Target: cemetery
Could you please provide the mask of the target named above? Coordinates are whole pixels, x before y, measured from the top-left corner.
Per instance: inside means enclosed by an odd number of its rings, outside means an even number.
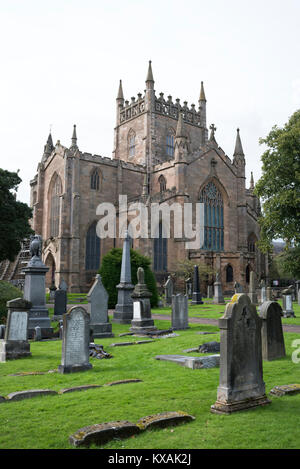
[[[298,51],[300,3],[295,0],[285,2],[174,1],[89,2],[60,0],[17,2],[2,0],[0,9],[3,50],[2,153],[0,172],[0,450],[53,450],[67,450],[69,455],[95,456],[96,463],[142,465],[173,463],[199,466],[202,462],[200,450],[211,450],[210,464],[215,462],[216,450],[300,450],[300,89]]]
[[[182,448],[189,449],[212,448],[297,448],[300,435],[298,408],[300,404],[299,362],[295,343],[299,346],[300,304],[291,300],[292,318],[284,315],[285,298],[267,301],[265,285],[255,288],[253,279],[248,294],[239,292],[230,297],[224,296],[217,276],[214,296],[208,298],[200,291],[198,269],[194,269],[193,291],[188,294],[178,293],[170,277],[159,307],[151,308],[151,294],[145,282],[144,268],[138,267],[136,284],[132,285],[130,252],[125,236],[116,312],[108,307],[108,294],[102,282],[101,275],[97,274],[89,292],[80,296],[81,302],[68,302],[67,285],[57,288],[51,300],[46,292],[42,277],[42,262],[35,253],[24,270],[30,278],[25,284],[24,298],[7,301],[8,315],[1,339],[0,402],[3,427],[0,437],[0,447],[53,449],[76,448],[137,449]],[[40,309],[31,325],[29,321],[37,297]],[[38,265],[39,272],[32,277],[32,264]],[[63,302],[55,293],[65,291]],[[37,277],[37,287],[32,286]]]

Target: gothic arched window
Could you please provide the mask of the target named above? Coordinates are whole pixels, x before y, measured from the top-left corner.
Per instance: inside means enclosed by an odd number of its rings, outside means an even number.
[[[158,180],[160,187],[160,193],[162,193],[166,191],[166,180],[164,176],[162,174],[158,179]]]
[[[60,206],[60,197],[62,190],[62,186],[60,176],[56,175],[51,183],[50,194],[50,237],[57,237],[59,234]]]
[[[257,239],[254,233],[251,233],[248,238],[248,251],[254,253],[255,253],[256,243]]]
[[[247,265],[246,270],[246,283],[249,283],[250,281],[250,267],[251,266]]]
[[[167,238],[163,236],[163,229],[161,221],[159,224],[158,235],[158,237],[154,238],[154,257],[153,261],[154,269],[155,272],[166,272],[167,270]]]
[[[130,157],[136,156],[135,155],[135,132],[131,129],[128,134],[128,153]]]
[[[166,154],[169,156],[174,156],[174,132],[172,131],[170,131],[168,135],[166,137]]]
[[[90,178],[90,186],[92,190],[94,190],[99,191],[100,187],[101,179],[101,175],[98,170],[98,169],[95,168],[92,172]]]
[[[204,203],[204,242],[203,249],[213,251],[220,251],[224,250],[224,223],[223,200],[222,195],[214,183],[211,180],[202,190],[200,194],[200,202]]]
[[[85,266],[86,270],[95,270],[99,269],[100,265],[100,239],[97,235],[96,230],[96,221],[90,227],[87,232],[86,239],[86,259]]]
[[[229,264],[226,268],[226,283],[229,283],[233,282],[233,269],[231,265]]]

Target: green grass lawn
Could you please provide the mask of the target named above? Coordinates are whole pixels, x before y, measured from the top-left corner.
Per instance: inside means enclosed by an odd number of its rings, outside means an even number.
[[[193,305],[189,304],[189,317],[207,318],[214,319],[219,319],[223,315],[225,311],[226,305],[216,305],[211,303],[211,300],[203,298],[204,304],[200,305]],[[293,307],[295,314],[296,318],[282,318],[282,324],[289,324],[300,325],[300,305],[297,304],[297,302],[293,302]],[[152,311],[155,314],[171,315],[171,307],[165,307],[163,308],[153,308]],[[231,300],[227,297],[225,300],[227,302]],[[279,303],[282,307],[282,300],[279,300]]]
[[[61,341],[31,342],[32,357],[0,363],[0,395],[5,396],[12,392],[33,389],[50,389],[58,391],[63,388],[88,384],[104,384],[115,380],[138,378],[143,382],[93,389],[61,395],[38,397],[18,402],[1,403],[0,449],[21,449],[36,448],[43,449],[72,448],[68,441],[68,436],[84,426],[116,420],[127,420],[135,422],[141,417],[165,411],[185,411],[196,417],[193,422],[175,427],[151,430],[125,440],[115,440],[105,445],[107,449],[188,449],[211,448],[300,448],[300,395],[271,398],[272,404],[266,407],[225,416],[210,413],[210,406],[215,403],[219,378],[219,369],[191,370],[169,362],[158,361],[153,358],[158,354],[182,354],[184,349],[197,346],[205,342],[219,339],[218,327],[192,324],[189,330],[176,332],[180,335],[174,338],[158,339],[148,344],[119,347],[109,347],[114,342],[141,340],[131,336],[119,337],[119,333],[128,331],[130,326],[113,324],[114,338],[95,341],[103,345],[105,350],[113,354],[113,358],[100,360],[90,359],[93,368],[88,371],[66,375],[50,373],[42,375],[10,376],[15,373],[36,371],[43,372],[56,369],[61,361]],[[263,362],[264,378],[267,393],[276,385],[300,383],[300,364],[294,364],[291,359],[292,340],[300,338],[299,334],[285,333],[287,357],[273,362]],[[156,321],[155,325],[161,329],[170,328],[170,321]],[[198,331],[212,331],[213,335],[198,335]]]

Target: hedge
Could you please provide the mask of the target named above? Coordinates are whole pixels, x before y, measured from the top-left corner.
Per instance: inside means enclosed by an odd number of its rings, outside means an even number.
[[[23,292],[10,283],[5,281],[0,280],[0,320],[3,324],[5,318],[7,317],[7,309],[6,305],[7,301],[9,301],[16,298],[20,298],[23,297]]]
[[[118,293],[116,286],[120,283],[120,279],[122,259],[122,248],[114,248],[103,257],[99,273],[101,275],[102,281],[109,295],[109,308],[114,309],[117,303]],[[142,255],[137,251],[131,249],[130,251],[132,283],[135,285],[137,282],[137,273],[138,267],[143,267],[145,274],[145,282],[152,295],[150,299],[152,308],[153,307],[157,306],[158,300],[158,294],[155,277],[150,267],[152,261],[147,257]]]

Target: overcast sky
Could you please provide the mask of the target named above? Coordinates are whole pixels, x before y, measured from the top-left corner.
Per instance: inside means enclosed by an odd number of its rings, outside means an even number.
[[[204,81],[207,104],[207,123],[217,125],[216,140],[230,158],[233,154],[237,126],[239,126],[246,160],[247,187],[252,170],[256,181],[261,175],[260,157],[264,149],[258,143],[259,138],[266,136],[275,124],[282,126],[300,106],[300,0],[178,0],[0,0],[1,85],[0,90],[0,130],[1,140],[0,167],[13,171],[19,170],[23,181],[19,188],[18,199],[29,203],[29,181],[35,175],[51,125],[54,144],[59,139],[63,145],[70,146],[73,124],[77,124],[78,145],[81,150],[110,157],[113,149],[113,131],[115,123],[115,103],[119,80],[122,79],[125,100],[144,92],[148,60],[152,60],[156,94],[161,92],[192,104],[198,104],[201,81]]]

